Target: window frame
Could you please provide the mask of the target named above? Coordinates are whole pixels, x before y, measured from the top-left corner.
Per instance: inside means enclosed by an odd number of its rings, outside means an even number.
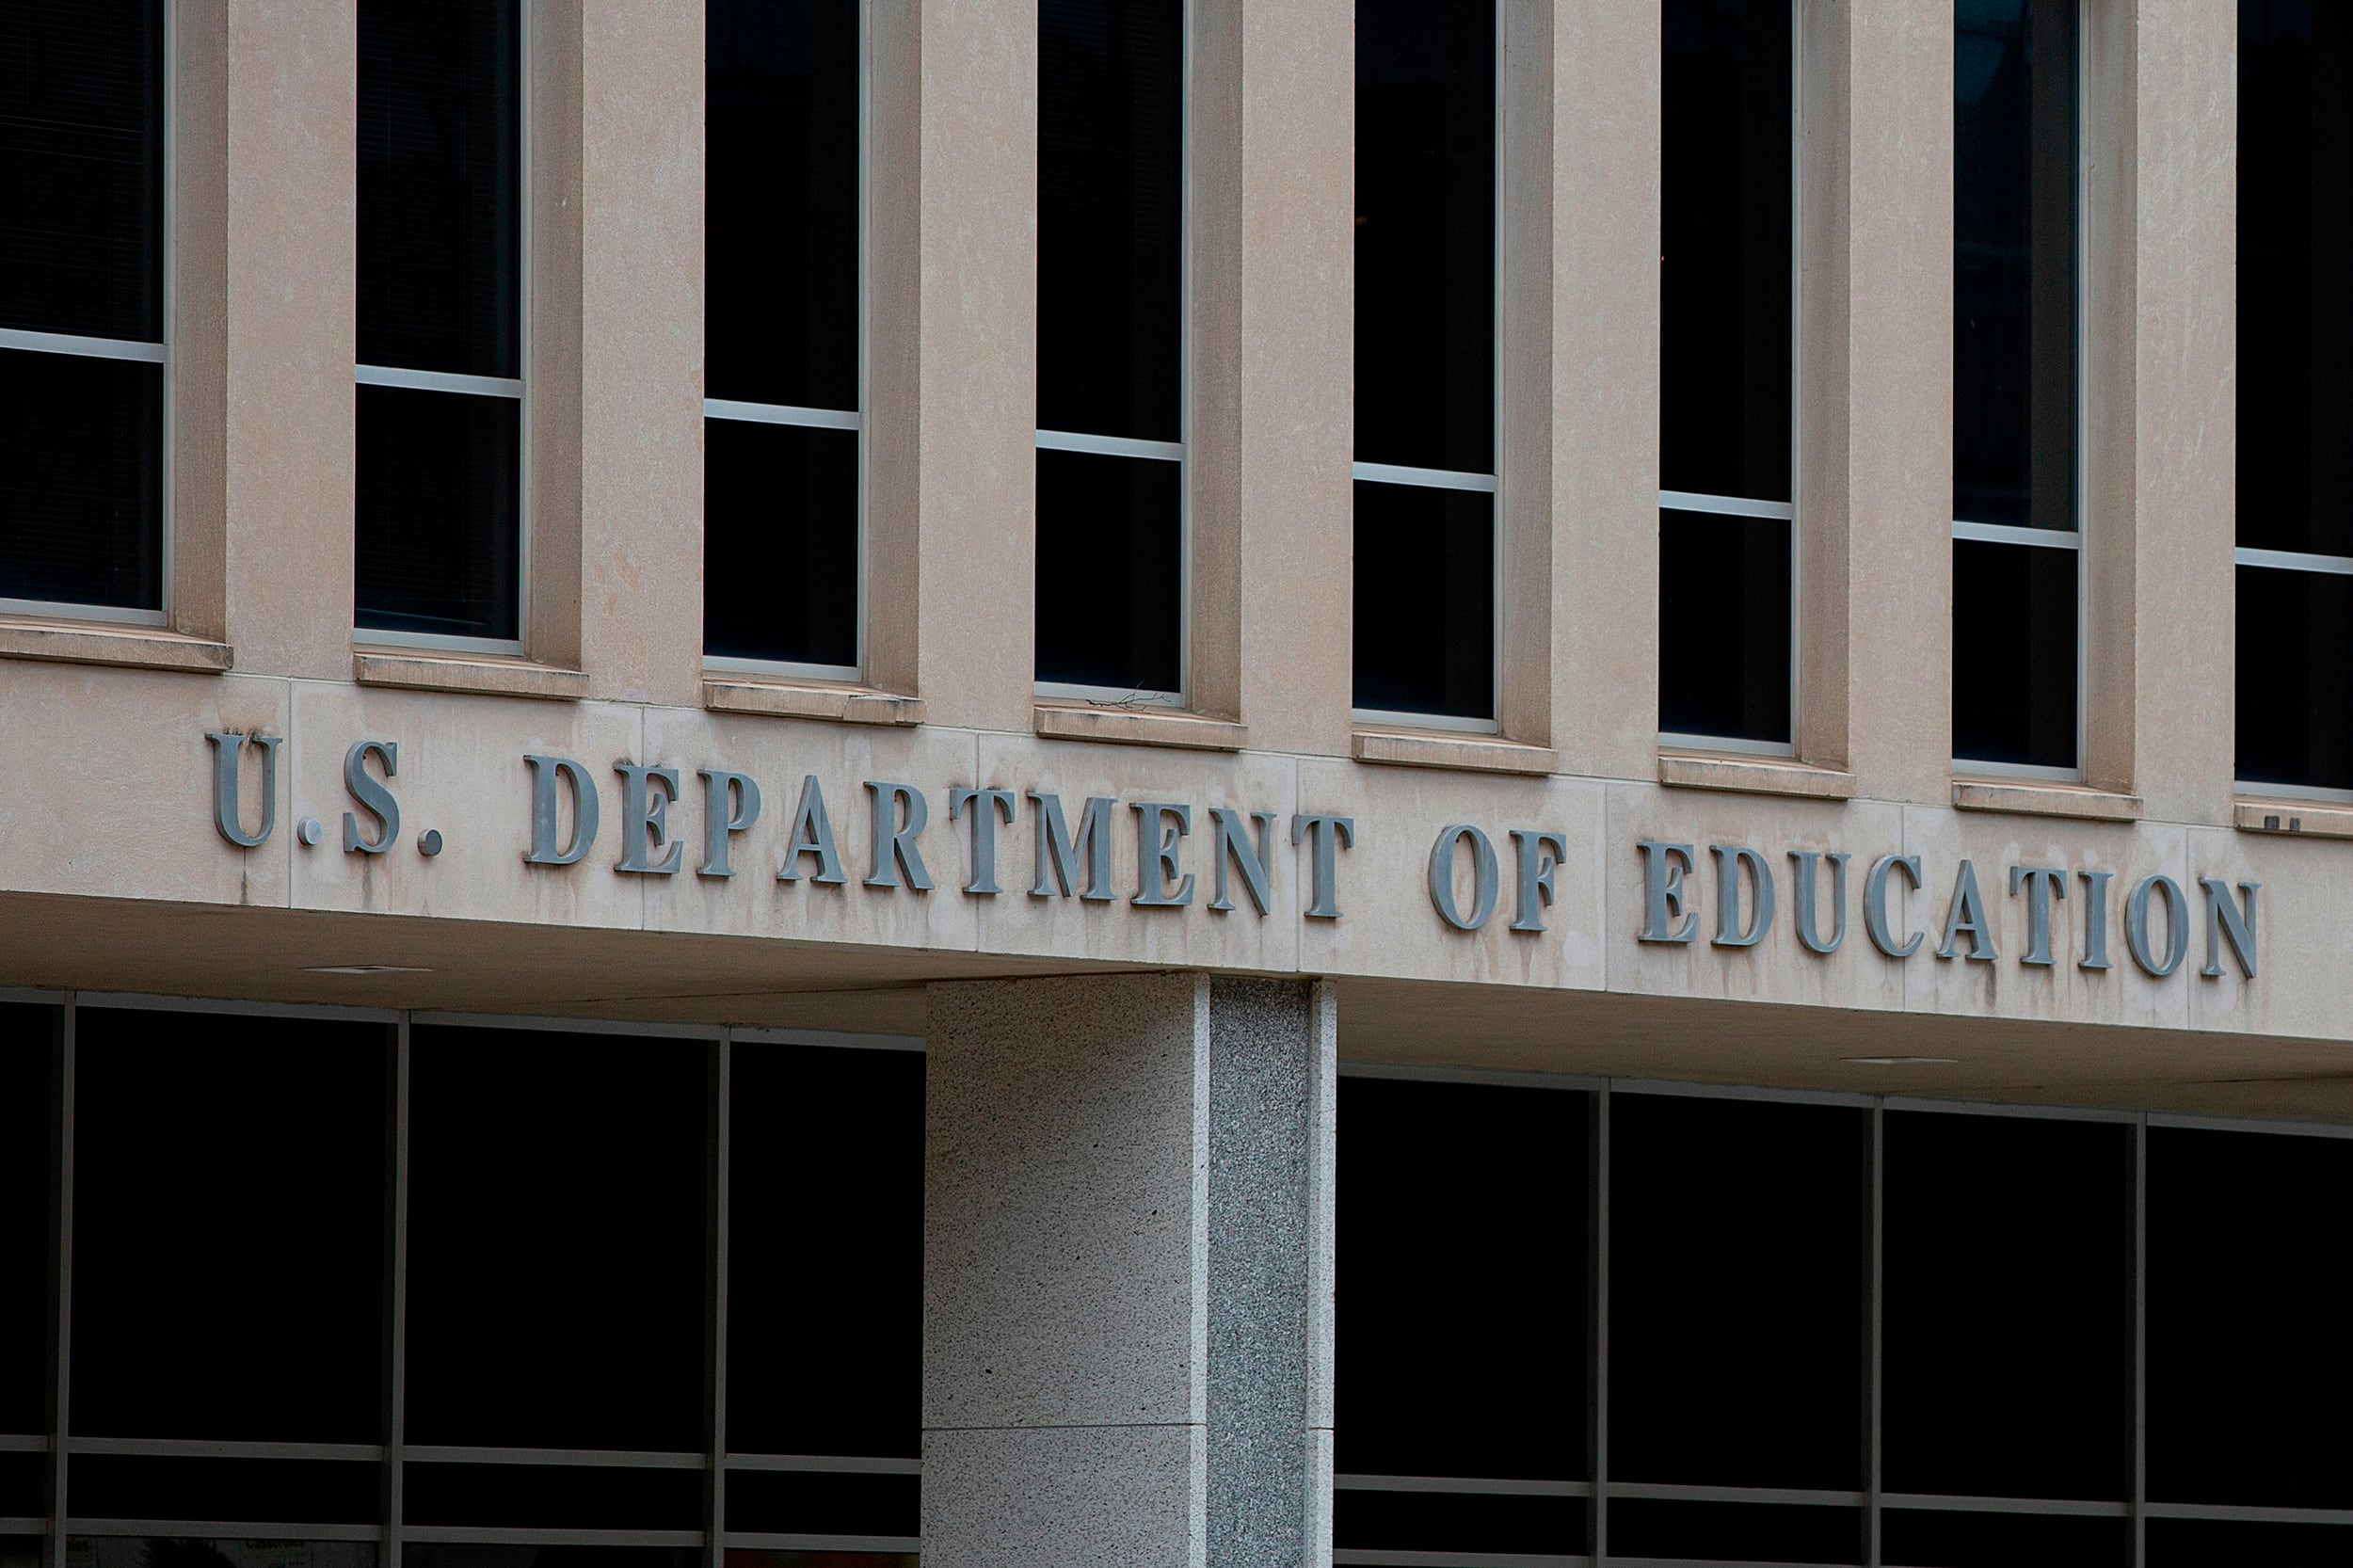
[[[1505,435],[1506,431],[1503,317],[1506,288],[1504,233],[1507,92],[1507,0],[1491,0],[1495,15],[1492,72],[1494,109],[1491,130],[1491,317],[1489,327],[1491,368],[1491,472],[1484,474],[1372,462],[1351,459],[1351,535],[1353,558],[1355,484],[1369,482],[1404,488],[1484,493],[1490,497],[1490,712],[1485,718],[1366,708],[1353,703],[1353,662],[1352,657],[1352,726],[1361,728],[1429,730],[1495,736],[1502,734],[1504,648]]]
[[[155,364],[161,382],[157,412],[162,455],[158,472],[157,534],[158,607],[154,609],[69,601],[0,597],[0,618],[65,620],[164,629],[173,626],[175,408],[172,347],[176,314],[174,280],[180,75],[177,0],[161,0],[157,67],[162,84],[159,135],[162,148],[155,178],[162,184],[155,252],[160,292],[159,340],[152,342],[0,328],[0,349]]]
[[[1949,765],[1955,777],[2080,785],[2087,781],[2086,759],[2089,737],[2088,708],[2092,508],[2086,450],[2091,436],[2089,420],[2089,200],[2093,171],[2089,137],[2085,133],[2085,113],[2090,102],[2090,45],[2094,36],[2089,0],[2073,0],[2076,20],[2074,187],[2073,209],[2073,276],[2074,380],[2073,486],[2076,526],[2068,531],[1951,520],[1950,541],[2071,551],[2075,555],[2074,763],[2067,767],[1953,757]],[[1948,724],[1952,712],[1949,632],[1946,692]],[[1948,414],[1948,452],[1956,424]],[[1948,278],[1947,316],[1952,311]]]
[[[2353,557],[2233,545],[2233,604],[2237,599],[2236,571],[2249,568],[2296,573],[2306,576],[2353,576]],[[2257,781],[2236,777],[2234,769],[2233,789],[2236,795],[2257,799],[2353,804],[2353,789],[2318,785]]]
[[[524,0],[503,0],[516,8],[517,141],[516,238],[518,376],[501,377],[367,365],[354,359],[355,432],[357,427],[356,387],[372,386],[514,399],[518,405],[516,472],[516,637],[491,638],[360,627],[355,607],[352,639],[354,648],[528,658],[531,634],[534,480],[533,396],[536,343],[535,328],[533,173],[536,109],[533,76],[536,54],[533,7]]]
[[[1801,515],[1804,481],[1799,414],[1803,385],[1802,284],[1805,178],[1802,132],[1804,33],[1801,0],[1790,0],[1789,231],[1789,450],[1790,501],[1782,503],[1658,489],[1658,509],[1788,522],[1788,629],[1787,665],[1788,739],[1780,742],[1659,729],[1657,743],[1661,751],[1736,755],[1797,760],[1801,730]]]
[[[856,664],[843,665],[702,653],[703,669],[710,674],[856,684],[864,682],[872,661],[869,648],[870,546],[869,497],[870,439],[865,416],[872,402],[872,279],[873,105],[873,21],[871,2],[861,0],[856,8],[858,29],[856,99],[857,147],[856,152],[856,408],[841,410],[703,397],[703,419],[854,432],[856,441],[854,557],[856,564],[853,610]],[[708,528],[708,496],[703,518]]]
[[[1035,573],[1035,452],[1059,451],[1176,463],[1178,475],[1177,684],[1174,692],[1037,680],[1033,649],[1032,655],[1032,694],[1041,700],[1190,712],[1194,680],[1193,638],[1195,519],[1191,445],[1194,427],[1196,302],[1193,294],[1196,217],[1193,191],[1199,127],[1195,90],[1196,0],[1181,0],[1179,19],[1181,45],[1178,99],[1181,120],[1178,147],[1177,321],[1179,358],[1176,395],[1177,440],[1171,441],[1049,430],[1033,425],[1032,572]],[[1032,324],[1032,370],[1037,365]],[[1032,599],[1032,617],[1044,608]]]

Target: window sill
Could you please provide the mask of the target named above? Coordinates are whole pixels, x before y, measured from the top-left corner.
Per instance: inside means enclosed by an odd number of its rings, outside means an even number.
[[[1353,754],[1357,761],[1371,764],[1467,770],[1533,776],[1546,776],[1557,770],[1557,753],[1552,749],[1489,737],[1357,729],[1353,734]]]
[[[2241,799],[2234,803],[2235,826],[2244,831],[2336,839],[2353,839],[2353,807],[2313,804],[2276,799],[2251,800]]]
[[[439,657],[402,652],[354,650],[354,680],[360,684],[474,695],[493,695],[552,700],[578,700],[587,696],[587,679],[583,672],[531,663],[520,659]]]
[[[230,645],[153,629],[111,626],[83,622],[9,621],[0,623],[0,657],[221,675],[232,668],[233,655]]]
[[[1671,787],[1758,793],[1813,799],[1848,800],[1855,793],[1851,773],[1787,760],[1771,760],[1670,751],[1658,757],[1659,784]]]
[[[2139,820],[2143,808],[2139,796],[2073,785],[1981,780],[1955,780],[1951,796],[1956,808],[2124,822]]]
[[[703,683],[705,708],[716,712],[888,726],[915,726],[925,722],[925,705],[922,699],[853,686],[796,685],[749,680],[706,677]]]
[[[1034,705],[1034,732],[1041,737],[1229,752],[1241,750],[1247,744],[1247,728],[1242,724],[1213,719],[1174,710],[1146,710],[1042,703]]]

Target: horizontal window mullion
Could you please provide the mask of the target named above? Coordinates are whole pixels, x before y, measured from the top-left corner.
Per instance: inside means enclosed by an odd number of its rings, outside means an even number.
[[[1496,475],[1358,461],[1353,464],[1353,477],[1358,481],[1487,493],[1494,493],[1497,488]]]
[[[1782,520],[1794,520],[1793,503],[1755,500],[1661,489],[1658,504],[1661,508],[1685,512]]]
[[[70,1435],[64,1445],[69,1455],[168,1458],[212,1458],[260,1461],[284,1460],[354,1462],[381,1462],[385,1452],[379,1444],[314,1444],[295,1442],[186,1439],[145,1439]]]
[[[1661,731],[1657,740],[1662,749],[1702,752],[1728,752],[1771,758],[1790,758],[1796,755],[1794,743],[1727,735],[1721,736],[1694,732]]]
[[[1957,1495],[1902,1494],[1882,1493],[1881,1507],[1887,1511],[1989,1513],[2013,1515],[2128,1518],[2131,1505],[2122,1501],[1977,1496]]]
[[[380,1525],[241,1521],[95,1519],[69,1516],[65,1526],[68,1535],[102,1537],[225,1539],[244,1541],[309,1541],[378,1544],[385,1534]]]
[[[1432,1476],[1341,1474],[1334,1476],[1335,1490],[1406,1493],[1430,1493],[1468,1496],[1529,1496],[1572,1497],[1590,1497],[1593,1489],[1589,1481],[1511,1479],[1487,1479]]]
[[[161,364],[168,360],[167,345],[159,342],[125,340],[46,332],[27,329],[0,328],[0,348],[86,358],[104,359]]]
[[[856,431],[861,428],[861,415],[856,410],[841,410],[755,403],[737,400],[705,398],[703,410],[707,418],[813,428]]]
[[[903,1475],[920,1475],[922,1463],[916,1458],[785,1454],[742,1454],[729,1452],[725,1459],[729,1469],[765,1472]]]
[[[397,1532],[403,1542],[428,1544],[554,1545],[668,1549],[699,1549],[705,1543],[703,1530],[680,1530],[521,1527],[438,1526],[403,1524]],[[372,1534],[355,1539],[380,1539],[383,1531],[376,1526]]]
[[[2353,575],[2353,557],[2336,556],[2239,546],[2233,552],[2236,566],[2329,575]]]
[[[2152,1501],[2143,1506],[2148,1517],[2235,1523],[2298,1524],[2331,1526],[2353,1526],[2353,1510],[2247,1505],[2171,1503]]]
[[[1863,1507],[1867,1500],[1865,1492],[1833,1489],[1771,1488],[1632,1482],[1612,1480],[1607,1489],[1611,1499],[1747,1504],[1810,1507]]]
[[[759,1551],[899,1555],[913,1557],[920,1551],[920,1538],[904,1537],[730,1531],[722,1533],[721,1548]]]
[[[2047,529],[2004,524],[1975,522],[1956,520],[1952,524],[1952,536],[1955,540],[2075,551],[2081,549],[2081,536],[2077,531]]]
[[[522,379],[361,364],[355,367],[355,383],[362,385],[472,395],[520,398],[523,391]]]
[[[409,1463],[667,1469],[706,1469],[710,1456],[702,1452],[610,1450],[448,1446],[404,1444],[401,1456]]]
[[[1184,443],[1178,442],[1037,429],[1034,435],[1037,449],[1162,460],[1181,461],[1186,454]]]

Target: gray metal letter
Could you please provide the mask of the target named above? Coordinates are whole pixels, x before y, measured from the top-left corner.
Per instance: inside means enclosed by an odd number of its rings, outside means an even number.
[[[1194,878],[1188,872],[1172,888],[1170,879],[1179,872],[1177,839],[1190,834],[1191,811],[1188,805],[1156,802],[1137,802],[1130,805],[1137,817],[1138,890],[1130,902],[1135,905],[1152,907],[1177,907],[1192,903]]]
[[[1843,943],[1846,919],[1846,896],[1848,852],[1828,852],[1833,870],[1833,932],[1826,943],[1818,935],[1817,885],[1817,866],[1825,852],[1792,850],[1789,855],[1797,867],[1796,900],[1796,929],[1799,940],[1810,952],[1826,956],[1836,952]]]
[[[1111,815],[1114,803],[1110,797],[1088,797],[1075,834],[1066,828],[1059,795],[1033,791],[1028,796],[1037,808],[1033,885],[1030,890],[1031,897],[1071,896],[1073,879],[1082,859],[1086,870],[1085,886],[1079,895],[1082,901],[1108,902],[1114,898],[1111,878]]]
[[[1925,935],[1914,930],[1901,945],[1895,940],[1888,922],[1887,884],[1891,871],[1898,867],[1905,871],[1914,891],[1922,886],[1920,858],[1891,854],[1879,856],[1866,873],[1863,902],[1866,930],[1876,947],[1890,958],[1907,958],[1919,949]]]
[[[2257,898],[2261,883],[2242,882],[2238,885],[2245,894],[2244,912],[2233,899],[2229,884],[2221,878],[2201,877],[2199,881],[2207,897],[2208,912],[2205,964],[2201,972],[2206,977],[2218,978],[2223,974],[2219,943],[2226,936],[2244,979],[2252,980],[2256,975],[2256,947]]]
[[[1229,870],[1240,870],[1247,892],[1260,916],[1267,915],[1271,904],[1267,866],[1271,857],[1271,833],[1276,813],[1264,811],[1250,812],[1248,820],[1257,824],[1257,842],[1253,845],[1241,812],[1228,808],[1210,808],[1215,870],[1214,898],[1207,907],[1214,911],[1230,911],[1234,906],[1229,898]]]
[[[915,840],[928,822],[928,806],[920,790],[904,783],[866,780],[871,805],[871,872],[862,884],[870,888],[893,888],[903,886],[898,872],[904,870],[905,885],[919,891],[930,891],[933,884]],[[902,822],[901,802],[904,808]]]
[[[1988,920],[1971,859],[1963,858],[1960,863],[1956,886],[1948,906],[1945,937],[1936,955],[1946,961],[1957,956],[1956,942],[1964,931],[1971,938],[1971,948],[1967,957],[1970,961],[1993,962],[1998,957],[1988,929]]]
[[[1433,845],[1428,863],[1428,888],[1434,906],[1448,925],[1462,931],[1477,931],[1493,914],[1498,892],[1498,866],[1494,848],[1486,835],[1473,824],[1456,824],[1442,828]],[[1467,918],[1460,912],[1453,892],[1453,872],[1458,844],[1467,839],[1474,856],[1474,906]]]
[[[1517,877],[1515,918],[1509,929],[1523,933],[1541,933],[1546,929],[1541,910],[1555,901],[1554,872],[1566,858],[1565,835],[1559,832],[1513,828],[1509,830],[1516,847]]]
[[[258,832],[249,836],[243,832],[240,817],[240,753],[247,737],[233,733],[207,733],[206,739],[214,749],[214,813],[216,829],[227,841],[239,848],[256,848],[267,840],[274,830],[277,792],[276,766],[277,749],[283,738],[255,734],[251,738],[264,753],[264,813]]]
[[[790,830],[782,867],[776,875],[779,881],[797,881],[800,876],[799,862],[804,856],[815,855],[819,867],[811,881],[823,885],[840,885],[846,880],[817,776],[812,774],[806,776]]]
[[[570,865],[583,858],[594,842],[599,824],[599,804],[594,781],[585,766],[572,759],[527,754],[524,759],[533,773],[533,846],[524,857],[528,864]],[[558,850],[559,813],[558,778],[569,781],[574,806],[573,834],[568,846]]]
[[[1353,817],[1336,815],[1301,813],[1293,815],[1289,840],[1296,848],[1305,837],[1310,852],[1311,901],[1304,915],[1310,919],[1338,920],[1341,916],[1336,902],[1336,872],[1337,849],[1353,848],[1354,828]]]
[[[2164,978],[2175,971],[2186,954],[2188,937],[2187,901],[2180,886],[2169,877],[2160,873],[2144,877],[2128,895],[2125,926],[2128,949],[2137,964],[2153,977]],[[2161,963],[2153,956],[2149,919],[2149,904],[2152,892],[2162,891],[2165,896],[2169,935],[2167,953]]]
[[[680,867],[683,846],[669,839],[666,818],[667,804],[678,796],[680,776],[676,769],[632,763],[616,763],[624,786],[625,837],[622,855],[615,869],[619,872],[673,875]],[[649,859],[650,853],[663,853],[659,860]]]
[[[365,760],[372,752],[381,760],[386,780],[396,776],[397,743],[376,740],[363,740],[347,748],[343,769],[344,782],[353,798],[377,820],[381,829],[373,842],[362,837],[355,813],[345,812],[342,824],[343,846],[346,853],[381,854],[389,849],[399,835],[399,806],[388,788],[365,769]]]
[[[1684,904],[1686,875],[1691,870],[1693,850],[1690,845],[1642,840],[1637,842],[1644,859],[1645,920],[1638,940],[1654,943],[1688,943],[1695,940],[1698,920],[1696,913],[1686,914]],[[1670,923],[1680,919],[1679,926]]]
[[[2028,894],[2029,912],[2028,949],[2021,957],[2022,964],[2047,968],[2055,963],[2051,951],[2050,903],[2054,897],[2064,901],[2066,872],[2058,868],[2014,866],[2009,869],[2009,888],[2013,898],[2024,887]]]
[[[1756,945],[1769,932],[1775,915],[1776,892],[1770,867],[1762,854],[1747,846],[1710,845],[1717,863],[1718,927],[1711,945],[1726,947],[1749,947]],[[1736,922],[1739,908],[1739,869],[1745,862],[1753,875],[1755,902],[1749,929],[1741,931]]]
[[[1000,815],[1008,826],[1016,820],[1015,797],[1012,792],[989,789],[956,788],[950,791],[950,820],[952,824],[967,807],[970,807],[971,876],[963,890],[968,894],[990,896],[1001,894],[995,871],[996,831]]]
[[[2105,871],[2080,872],[2086,886],[2084,924],[2086,936],[2085,954],[2078,967],[2088,970],[2105,970],[2111,967],[2107,954],[2107,931],[2106,922],[2107,890],[2113,872]]]
[[[719,769],[702,769],[700,775],[706,782],[705,828],[705,859],[697,874],[723,879],[732,876],[730,858],[732,835],[746,831],[758,821],[761,808],[761,796],[756,781],[744,774]]]

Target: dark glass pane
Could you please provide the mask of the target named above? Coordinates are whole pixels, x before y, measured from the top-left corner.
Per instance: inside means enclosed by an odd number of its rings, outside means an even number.
[[[362,1525],[381,1520],[382,1471],[376,1463],[99,1455],[83,1454],[70,1462],[71,1511],[76,1518],[168,1521],[188,1520]]]
[[[2109,1501],[2126,1496],[2131,1464],[2131,1167],[2129,1129],[2121,1125],[1988,1114],[1887,1112],[1883,1127],[1883,1478],[1890,1492]],[[1962,1530],[1969,1516],[1953,1514],[1940,1529]],[[1885,1560],[1912,1562],[1892,1549]]]
[[[364,0],[359,9],[358,321],[357,359],[360,364],[508,377],[520,376],[520,8],[511,0]]]
[[[0,348],[0,402],[9,412],[0,423],[0,598],[153,610],[161,608],[162,425],[163,365]]]
[[[380,1549],[373,1543],[165,1539],[99,1537],[69,1539],[66,1560],[75,1568],[375,1568]],[[404,1546],[404,1554],[428,1553],[438,1549],[410,1544]]]
[[[856,0],[706,0],[706,392],[715,398],[837,409],[858,408],[859,10]]]
[[[2077,376],[2077,0],[1956,0],[1954,518],[1963,520],[2072,530],[2076,526]]]
[[[1660,484],[1666,489],[1761,500],[1791,500],[1792,169],[1792,9],[1785,0],[1666,0],[1663,9],[1660,362]]]
[[[703,1448],[709,1048],[701,1043],[635,1036],[419,1027],[412,1032],[408,1300],[408,1434],[412,1443],[680,1451]]]
[[[1165,440],[1180,440],[1184,19],[1183,0],[1041,0],[1038,99],[1038,426],[1043,429]]]
[[[430,1544],[408,1542],[402,1546],[405,1568],[698,1568],[706,1560],[700,1547],[598,1546],[568,1544],[547,1545],[513,1545]]]
[[[1035,652],[1037,680],[1131,691],[1175,693],[1182,689],[1182,464],[1173,461],[1042,449],[1037,455]]]
[[[384,1025],[209,1013],[82,1009],[76,1015],[72,1431],[88,1436],[367,1443],[380,1439],[388,1029]],[[78,1514],[83,1461],[73,1463]],[[199,1512],[164,1517],[247,1517]]]
[[[1660,515],[1661,561],[1660,729],[1668,732],[1786,744],[1791,738],[1791,524],[1785,520],[1663,509]]]
[[[2353,1262],[2341,1248],[2314,1245],[2311,1219],[2353,1202],[2353,1142],[2161,1128],[2148,1134],[2149,1478],[2152,1496],[2159,1501],[2353,1509],[2353,1344],[2343,1332],[2353,1304]]]
[[[0,1519],[38,1519],[48,1513],[48,1460],[45,1454],[25,1452],[0,1452]],[[11,1546],[39,1545],[38,1538],[0,1536],[0,1568],[18,1568],[19,1560],[10,1557]],[[39,1560],[37,1552],[23,1560],[22,1568],[31,1568]]]
[[[2236,776],[2240,780],[2330,789],[2353,789],[2353,577],[2240,566],[2236,569]]]
[[[2340,1568],[2353,1560],[2353,1529],[2342,1526],[2162,1519],[2152,1519],[2147,1526],[2148,1568],[2210,1568],[2218,1563],[2234,1568]]]
[[[1493,494],[1360,481],[1354,485],[1353,629],[1353,701],[1358,709],[1487,719],[1495,717],[1496,557]]]
[[[412,1460],[403,1467],[407,1519],[418,1525],[596,1529],[696,1529],[701,1525],[703,1476],[692,1468],[562,1467],[519,1464],[422,1464]]]
[[[1859,1489],[1863,1483],[1869,1118],[1857,1109],[1622,1094],[1611,1098],[1611,1479],[1664,1484]],[[1641,1551],[1619,1541],[1613,1512],[1611,1546],[1638,1556],[1690,1556],[1685,1549]],[[1791,1560],[1836,1560],[1759,1551],[1748,1555]]]
[[[2063,1515],[2027,1516],[1973,1512],[1935,1512],[1890,1509],[1882,1516],[1882,1561],[1913,1568],[2126,1568],[2132,1561],[2131,1533],[2126,1519]]]
[[[1362,460],[1486,474],[1494,472],[1497,78],[1496,0],[1362,0],[1356,10],[1355,456]]]
[[[1589,1506],[1583,1498],[1502,1494],[1457,1494],[1428,1492],[1385,1492],[1341,1487],[1333,1496],[1335,1548],[1354,1553],[1504,1553],[1553,1557],[1583,1551],[1587,1541]]]
[[[729,1256],[728,1447],[731,1452],[914,1457],[920,1452],[923,1201],[923,1059],[920,1053],[745,1044],[733,1050]]]
[[[356,544],[357,624],[360,629],[504,639],[519,636],[520,514],[519,474],[520,401],[512,398],[361,385],[357,390]]]
[[[10,1260],[11,1288],[0,1291],[0,1434],[29,1435],[47,1432],[48,1330],[52,1298],[53,1144],[54,1062],[61,1012],[55,1007],[0,1003],[0,1256]]]
[[[1863,1560],[1864,1516],[1860,1509],[1764,1504],[1703,1503],[1617,1498],[1609,1508],[1609,1546],[1612,1559],[1807,1564],[1860,1564]]]
[[[2239,0],[2238,187],[2237,541],[2242,546],[2340,555],[2353,554],[2353,15],[2337,0]]]
[[[1954,545],[1953,746],[1955,758],[1988,762],[2065,768],[2077,765],[2077,552],[2073,550],[1958,539]]]
[[[920,1484],[919,1476],[731,1470],[728,1478],[727,1520],[729,1531],[781,1534],[915,1538],[920,1534],[919,1507]]]
[[[858,435],[854,432],[712,418],[706,421],[705,565],[705,652],[713,655],[848,667],[858,664]]]
[[[1339,1112],[1350,1131],[1341,1151],[1337,1468],[1341,1474],[1577,1480],[1587,1477],[1587,1256],[1591,1096],[1565,1091],[1350,1078],[1341,1080]],[[1518,1502],[1488,1496],[1475,1506],[1510,1512]]]
[[[159,343],[162,337],[165,32],[163,0],[0,0],[0,328]]]

